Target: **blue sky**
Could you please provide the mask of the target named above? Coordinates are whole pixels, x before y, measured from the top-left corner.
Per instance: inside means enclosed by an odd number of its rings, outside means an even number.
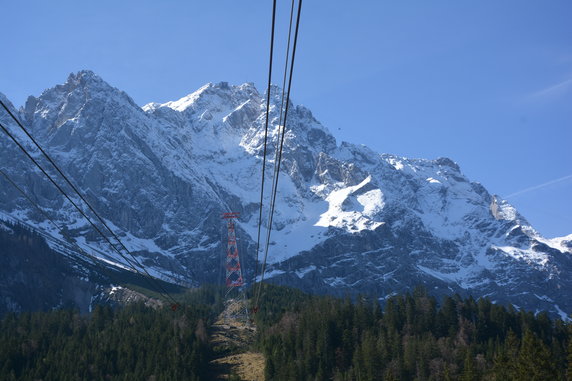
[[[432,158],[447,156],[458,162],[465,174],[494,193],[506,197],[541,233],[549,237],[572,234],[572,23],[572,2],[564,0],[539,1],[360,1],[306,0],[303,9],[292,94],[294,102],[305,104],[339,140],[366,144],[375,150],[410,157]],[[28,95],[39,95],[42,90],[64,81],[70,72],[91,68],[108,82],[128,93],[138,103],[174,101],[208,82],[226,81],[236,84],[253,81],[262,92],[266,85],[271,1],[212,1],[16,1],[0,0],[0,21],[4,31],[0,76],[0,90],[17,105],[22,105]],[[279,0],[279,28],[277,38],[284,37],[289,1]],[[277,54],[276,61],[283,62],[283,54]]]

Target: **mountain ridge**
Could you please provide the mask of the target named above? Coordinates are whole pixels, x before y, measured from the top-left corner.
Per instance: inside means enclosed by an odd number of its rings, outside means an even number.
[[[412,289],[414,282],[425,284],[435,293],[466,292],[533,309],[540,306],[562,316],[572,312],[572,303],[565,298],[572,295],[570,236],[553,239],[543,238],[509,203],[490,193],[480,184],[469,180],[452,159],[410,159],[388,154],[378,154],[366,147],[337,141],[306,107],[291,104],[269,258],[268,277],[271,281],[324,293],[368,292],[384,300],[394,292]],[[29,99],[18,114],[36,137],[106,219],[120,233],[128,248],[138,254],[154,275],[195,285],[216,280],[224,250],[220,213],[231,210],[242,214],[237,224],[247,279],[251,279],[255,246],[266,100],[252,84],[210,83],[176,101],[138,106],[127,94],[111,86],[90,70],[68,76],[68,81]],[[74,226],[73,236],[102,250],[110,252],[66,202],[44,182],[5,140],[1,141],[4,159],[14,175],[61,223]],[[267,177],[271,178],[278,127],[281,90],[273,85],[271,95]],[[41,219],[4,186],[0,198],[0,210],[26,218],[41,227]],[[107,260],[121,261],[111,252]],[[14,127],[2,113],[0,119]]]

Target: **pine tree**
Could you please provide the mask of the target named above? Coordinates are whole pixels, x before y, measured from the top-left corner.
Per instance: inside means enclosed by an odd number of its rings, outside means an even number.
[[[522,342],[517,364],[517,378],[520,379],[534,381],[552,380],[557,378],[555,365],[552,360],[547,346],[529,330],[526,329]]]
[[[470,349],[466,351],[466,354],[464,362],[463,371],[461,378],[462,381],[476,381],[478,378],[477,369],[476,371],[474,360],[474,356],[471,350]]]
[[[567,379],[568,381],[572,381],[572,325],[570,326],[569,327],[569,337],[568,348],[567,369]]]
[[[504,342],[494,357],[493,370],[494,379],[500,381],[511,380],[515,380],[517,376],[516,370],[520,343],[515,333],[510,328]]]

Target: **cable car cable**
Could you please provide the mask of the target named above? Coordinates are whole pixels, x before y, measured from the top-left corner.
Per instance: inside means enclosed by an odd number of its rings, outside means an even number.
[[[130,255],[133,260],[149,278],[154,279],[137,259],[127,248],[115,233],[110,228],[107,224],[99,215],[85,198],[62,171],[47,153],[39,144],[27,130],[19,120],[9,109],[1,99],[0,104],[28,137],[47,159],[86,205],[97,218],[100,222],[115,239],[123,249],[126,252]],[[169,293],[158,283],[159,288],[166,294]],[[174,298],[170,298],[178,304]]]
[[[96,267],[102,261],[94,255],[87,252],[78,244],[76,240],[70,237],[61,226],[52,219],[44,209],[40,207],[38,203],[33,200],[24,190],[13,181],[7,173],[0,169],[0,174],[2,174],[9,183],[17,190],[53,225],[65,239],[71,242],[78,250],[80,252],[85,256],[91,259]],[[113,272],[106,267],[102,265],[100,265],[104,272],[106,272],[111,278],[115,278],[118,280]],[[92,248],[91,248],[93,251],[98,251]],[[143,276],[143,274],[137,273],[139,274]],[[118,282],[119,285],[122,282]]]
[[[270,51],[267,92],[266,113],[265,127],[264,144],[263,154],[262,177],[261,183],[260,202],[258,225],[257,244],[256,249],[255,272],[254,281],[255,283],[258,276],[258,261],[260,246],[260,241],[262,218],[262,214],[264,190],[265,178],[266,162],[267,144],[268,130],[270,106],[271,84],[273,60],[275,26],[276,6],[276,0],[274,0],[273,3],[271,32]]]
[[[74,207],[88,222],[109,244],[127,263],[133,270],[139,273],[140,272],[131,262],[109,239],[71,198],[61,187],[45,170],[37,161],[8,130],[4,125],[0,123],[0,127],[10,138],[40,170],[65,197]],[[160,290],[159,294],[178,305],[178,302],[166,292],[162,286],[157,282],[153,288]],[[148,278],[155,282],[154,278],[143,268],[144,271]],[[0,99],[0,103],[6,108],[6,107]],[[12,113],[10,113],[11,117]]]
[[[290,99],[290,95],[295,57],[297,43],[299,30],[300,16],[301,14],[302,0],[298,0],[298,7],[295,31],[289,77],[285,111],[284,114],[284,124],[281,137],[279,155],[277,164],[277,174],[275,180],[275,190],[272,196],[271,209],[271,219],[268,225],[268,237],[269,239],[272,227],[272,221],[275,208],[275,204],[278,185],[279,173],[286,129],[286,125]],[[265,251],[261,274],[261,279],[259,283],[258,293],[255,300],[255,306],[258,306],[262,287],[262,283],[264,279],[266,265],[268,253],[268,246],[267,244]]]

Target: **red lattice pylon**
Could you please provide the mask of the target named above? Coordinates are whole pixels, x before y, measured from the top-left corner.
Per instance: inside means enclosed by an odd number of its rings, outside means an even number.
[[[226,269],[226,285],[228,288],[239,287],[244,284],[236,241],[236,239],[234,219],[239,217],[239,213],[224,213],[222,218],[227,220],[228,237],[226,263],[225,265]]]

